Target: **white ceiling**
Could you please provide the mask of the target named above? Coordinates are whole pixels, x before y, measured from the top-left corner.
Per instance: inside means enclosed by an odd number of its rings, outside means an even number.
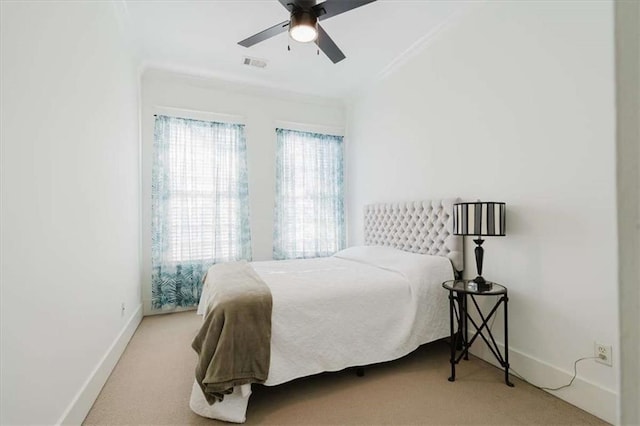
[[[239,46],[237,42],[271,26],[288,19],[288,11],[276,0],[154,1],[126,0],[128,17],[144,66],[151,68],[158,68],[270,87],[308,94],[342,98],[357,93],[390,69],[398,60],[417,46],[421,46],[452,16],[466,6],[465,2],[455,1],[402,0],[380,0],[323,21],[322,26],[346,55],[346,59],[334,65],[322,52],[317,56],[315,44],[301,44],[289,39],[286,32],[248,48]],[[264,59],[269,63],[264,70],[241,64],[244,56]],[[289,42],[292,51],[286,50]]]

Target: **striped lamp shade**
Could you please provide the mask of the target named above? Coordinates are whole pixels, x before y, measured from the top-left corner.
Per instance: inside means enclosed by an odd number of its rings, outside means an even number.
[[[453,207],[453,230],[455,235],[486,236],[505,236],[505,203],[501,202],[477,202],[456,203]]]

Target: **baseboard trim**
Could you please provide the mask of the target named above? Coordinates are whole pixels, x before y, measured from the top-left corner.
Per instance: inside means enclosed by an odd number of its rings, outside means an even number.
[[[59,425],[80,425],[84,420],[126,347],[142,319],[142,304],[140,304],[131,316],[119,334],[113,342],[67,408],[56,424]]]
[[[198,305],[187,307],[179,307],[168,309],[152,309],[152,300],[143,300],[143,316],[149,316],[167,314],[197,310]]]
[[[616,392],[582,378],[578,375],[571,386],[558,391],[546,391],[549,393],[575,406],[580,408],[609,423],[616,424],[617,420],[617,402],[618,396]],[[509,356],[509,363],[520,374],[525,378],[540,386],[555,387],[568,383],[573,376],[573,372],[566,371],[514,349],[510,347]],[[500,368],[493,355],[485,345],[478,345],[471,350],[472,354]],[[504,345],[498,342],[498,346],[504,354]]]

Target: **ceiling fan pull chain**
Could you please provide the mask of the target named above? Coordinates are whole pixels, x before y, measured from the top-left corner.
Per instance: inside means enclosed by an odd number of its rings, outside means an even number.
[[[292,50],[290,48],[290,47],[289,43],[287,47],[288,51]]]
[[[317,48],[317,54],[319,57],[319,48]]]

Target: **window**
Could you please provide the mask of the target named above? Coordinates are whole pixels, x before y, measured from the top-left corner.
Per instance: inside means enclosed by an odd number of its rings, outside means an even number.
[[[216,262],[251,258],[248,200],[248,184],[246,166],[246,146],[243,125],[192,120],[158,115],[155,122],[153,175],[152,180],[152,296],[154,308],[160,308],[195,305],[198,301],[201,288],[200,279],[210,265]]]
[[[276,178],[276,200],[273,255],[275,259],[301,258],[329,256],[345,247],[343,171],[343,137],[281,129],[277,129]]]

